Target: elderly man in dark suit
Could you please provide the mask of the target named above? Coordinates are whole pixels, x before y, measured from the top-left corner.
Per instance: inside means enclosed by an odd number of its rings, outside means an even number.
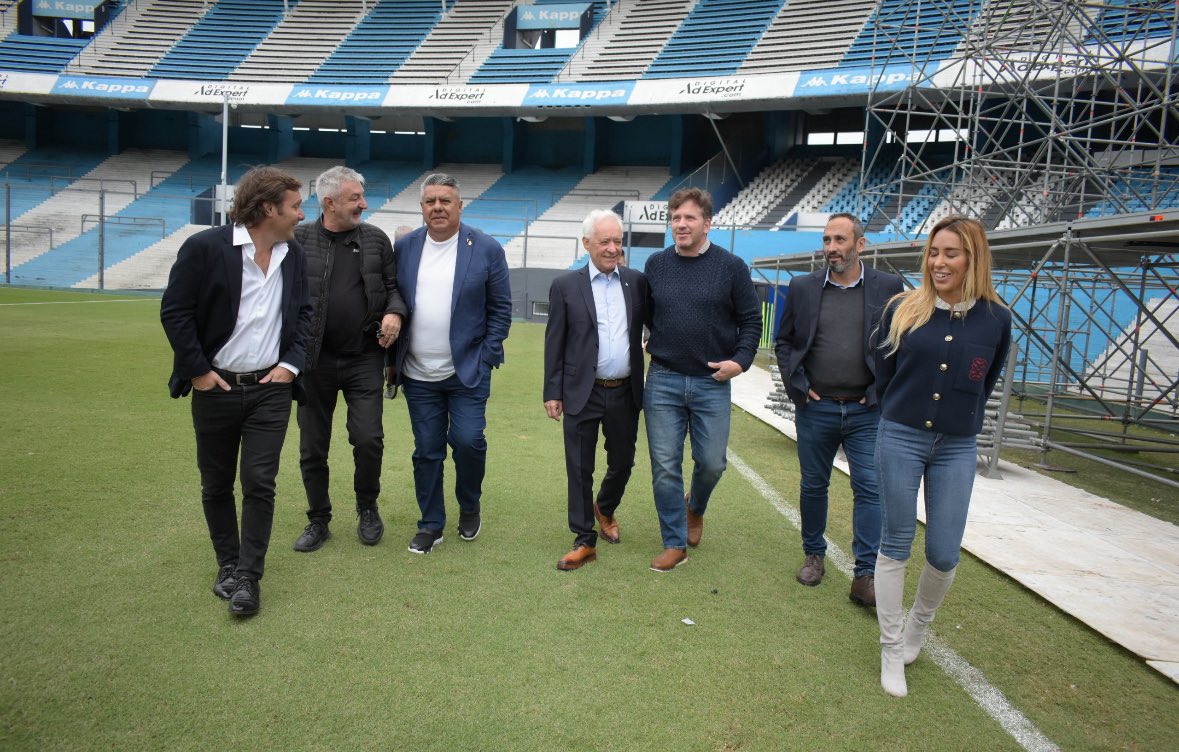
[[[275,482],[293,398],[303,399],[297,377],[304,365],[311,313],[303,252],[294,238],[294,228],[303,218],[299,180],[271,166],[250,170],[237,184],[231,225],[204,230],[187,239],[180,249],[161,302],[161,320],[175,356],[169,387],[174,399],[192,393],[192,411],[204,511],[219,567],[213,590],[216,595],[229,601],[229,612],[243,617],[260,609],[260,586],[273,520]],[[239,451],[242,504],[240,532],[234,496]]]
[[[800,500],[801,532],[805,560],[796,578],[802,585],[819,586],[825,573],[826,527],[829,485],[835,453],[842,443],[849,464],[854,499],[852,548],[855,562],[850,599],[861,606],[875,606],[874,574],[882,527],[874,454],[879,411],[873,386],[875,362],[871,341],[886,301],[902,290],[901,278],[866,266],[859,257],[867,242],[859,219],[848,213],[831,214],[822,236],[827,268],[791,279],[775,344],[777,358],[786,392],[796,407],[797,444],[801,476]]]
[[[591,258],[585,268],[558,276],[551,284],[549,314],[545,336],[543,401],[548,416],[559,421],[564,414],[564,440],[568,486],[568,514],[570,531],[576,536],[572,550],[558,561],[557,569],[572,571],[595,559],[598,534],[609,543],[619,543],[620,529],[615,517],[634,464],[638,419],[643,397],[643,359],[642,336],[647,291],[645,277],[623,265],[622,224],[617,214],[608,210],[595,210],[584,219],[582,243]],[[592,493],[599,424],[605,437],[608,467],[595,501]],[[600,530],[595,534],[594,519]]]
[[[490,395],[491,371],[504,362],[503,343],[510,331],[512,302],[505,253],[496,239],[460,222],[462,203],[457,180],[440,172],[427,177],[420,188],[424,225],[395,242],[397,283],[408,310],[408,323],[402,329],[393,354],[395,381],[404,392],[415,443],[413,460],[416,494],[422,517],[408,550],[425,555],[442,541],[446,517],[442,486],[447,444],[452,448],[455,468],[455,494],[459,509],[458,537],[473,541],[481,529],[481,493],[486,464],[486,405]]]

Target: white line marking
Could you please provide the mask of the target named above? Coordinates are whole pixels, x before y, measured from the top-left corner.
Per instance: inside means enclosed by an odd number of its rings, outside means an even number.
[[[32,302],[10,303],[0,303],[0,307],[23,306],[56,305],[70,305],[81,304],[104,303],[123,303],[136,302],[155,301],[159,298],[149,297],[144,298],[126,299],[95,300],[79,301],[48,301]]]
[[[1030,720],[1010,704],[1002,692],[987,682],[982,672],[970,664],[934,634],[930,627],[922,651],[962,687],[987,714],[991,717],[1028,752],[1057,752],[1059,748],[1039,731]],[[799,513],[770,484],[733,452],[728,451],[728,462],[797,529],[801,526]],[[853,560],[828,538],[827,560],[850,579],[853,573]]]

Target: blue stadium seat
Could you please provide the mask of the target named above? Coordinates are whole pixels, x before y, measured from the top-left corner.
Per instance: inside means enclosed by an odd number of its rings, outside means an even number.
[[[311,82],[362,85],[383,84],[413,53],[441,18],[441,4],[436,0],[381,0],[307,80]],[[447,8],[451,8],[456,0],[446,0]]]
[[[975,0],[953,0],[951,8],[939,3],[915,3],[910,0],[886,0],[864,26],[839,63],[841,67],[878,66],[929,60],[940,60],[950,57],[962,38],[962,34],[983,5]]]
[[[734,75],[785,4],[784,0],[700,0],[644,73],[644,78],[662,78],[707,75],[713,76]]]
[[[66,65],[89,43],[89,39],[60,38],[41,36],[29,36],[13,34],[0,42],[0,69],[38,73],[58,73],[65,69]]]
[[[148,72],[148,77],[205,80],[225,80],[284,17],[284,0],[219,0]]]

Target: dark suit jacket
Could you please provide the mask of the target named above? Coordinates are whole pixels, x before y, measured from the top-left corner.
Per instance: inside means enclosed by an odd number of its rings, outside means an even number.
[[[176,398],[189,394],[192,379],[212,370],[212,359],[233,333],[240,305],[243,267],[241,246],[232,245],[233,226],[227,225],[201,231],[188,238],[180,248],[161,302],[161,321],[174,353],[173,371],[169,383],[171,397]],[[283,284],[280,344],[280,360],[302,370],[305,365],[305,354],[310,325],[311,311],[303,251],[297,242],[289,241],[287,254],[281,265]],[[302,400],[301,379],[295,379],[294,392],[296,399]]]
[[[775,350],[784,386],[790,399],[799,407],[806,405],[810,384],[802,362],[813,343],[818,323],[820,302],[827,271],[825,267],[812,273],[794,277],[790,282],[775,343]],[[865,362],[869,371],[875,375],[875,357],[872,350],[873,334],[878,325],[885,302],[904,288],[899,276],[876,270],[864,263],[864,329],[862,333]],[[869,388],[867,392],[867,404],[874,407],[877,403],[875,389]]]
[[[597,314],[587,264],[584,268],[558,276],[551,284],[549,314],[545,332],[543,401],[562,400],[564,412],[575,415],[584,409],[595,379],[598,356]],[[619,267],[629,329],[630,387],[636,408],[641,409],[642,401],[644,358],[642,339],[648,285],[642,274],[627,267]]]
[[[484,368],[495,368],[504,362],[503,342],[508,336],[511,323],[512,301],[505,252],[495,239],[465,224],[460,224],[451,311],[450,344],[456,375],[464,386],[475,387],[485,373]],[[422,226],[397,241],[395,247],[397,284],[409,312],[392,354],[396,383],[401,384],[401,367],[410,344],[410,324],[416,308],[416,290],[419,270],[427,229]]]

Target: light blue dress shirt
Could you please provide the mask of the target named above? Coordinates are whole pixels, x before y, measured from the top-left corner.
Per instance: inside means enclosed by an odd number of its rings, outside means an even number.
[[[619,379],[630,375],[630,361],[627,316],[621,278],[617,269],[607,275],[598,270],[591,261],[589,268],[591,287],[597,316],[598,354],[596,379]]]

